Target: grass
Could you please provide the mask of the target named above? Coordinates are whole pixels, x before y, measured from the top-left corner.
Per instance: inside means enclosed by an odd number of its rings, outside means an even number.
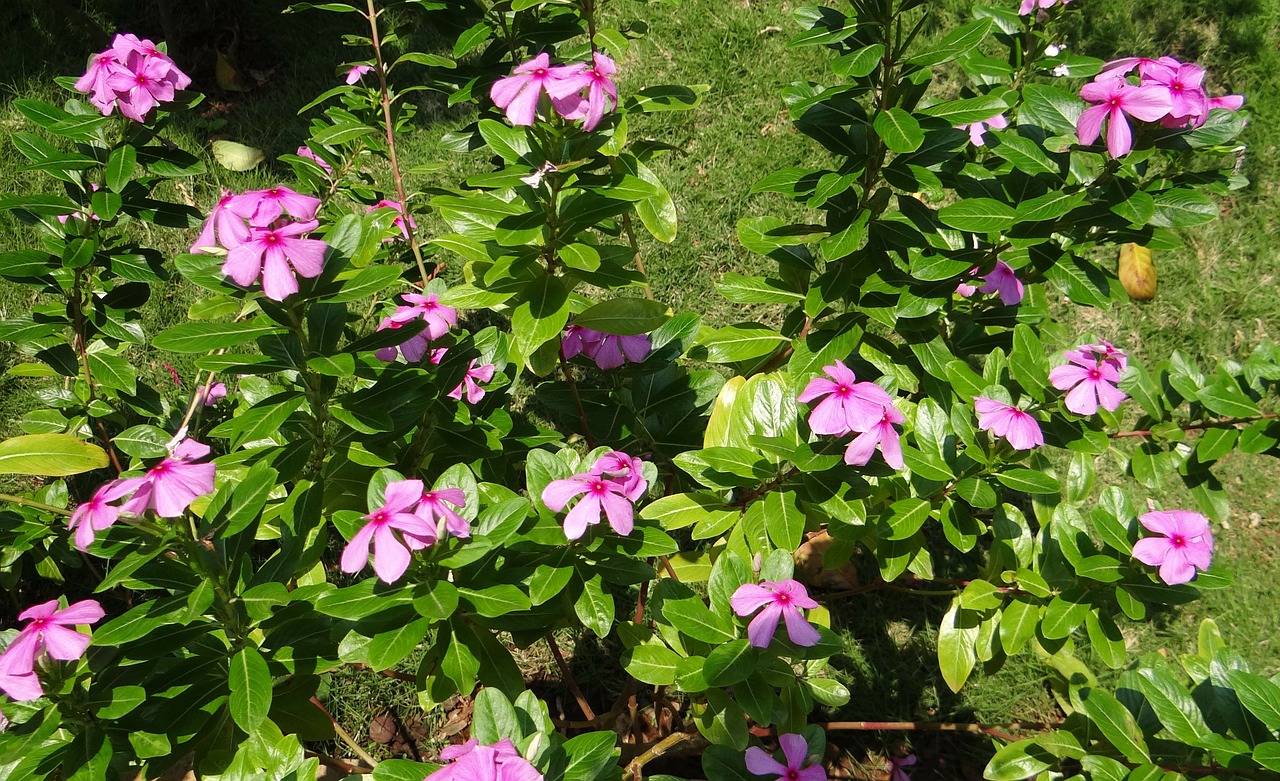
[[[749,185],[773,169],[821,161],[821,150],[789,125],[780,92],[792,80],[830,80],[823,51],[785,46],[794,31],[791,0],[691,0],[665,5],[618,0],[612,13],[649,22],[650,35],[635,42],[622,65],[625,87],[661,83],[709,83],[713,89],[699,111],[650,117],[632,127],[632,136],[652,136],[684,150],[663,156],[654,167],[676,196],[681,232],[670,246],[647,240],[644,247],[656,297],[677,309],[698,311],[714,325],[745,318],[743,312],[719,299],[713,284],[726,271],[767,271],[770,262],[746,251],[736,242],[735,225],[740,218],[768,214],[800,219],[801,210],[773,195],[747,196]],[[1274,205],[1280,178],[1280,56],[1277,52],[1280,0],[1081,0],[1082,14],[1067,41],[1072,50],[1101,57],[1169,53],[1207,65],[1213,86],[1247,95],[1254,120],[1244,139],[1251,148],[1244,167],[1253,184],[1225,203],[1223,221],[1184,234],[1185,247],[1157,256],[1161,288],[1155,302],[1123,304],[1108,311],[1063,309],[1071,332],[1104,335],[1153,363],[1180,349],[1202,363],[1244,355],[1260,339],[1280,340],[1280,260],[1274,247],[1280,213]],[[1055,715],[1044,668],[1026,652],[992,675],[978,675],[960,695],[952,695],[942,682],[934,657],[934,632],[946,602],[923,597],[871,594],[835,612],[848,647],[834,662],[835,673],[855,694],[840,718],[887,720],[1042,720]],[[1233,500],[1229,526],[1216,530],[1219,561],[1235,574],[1236,585],[1150,623],[1124,627],[1134,654],[1157,649],[1173,656],[1191,649],[1200,618],[1213,615],[1230,644],[1267,676],[1280,671],[1274,631],[1280,619],[1280,514],[1280,464],[1260,457],[1233,456],[1218,468]],[[274,12],[284,3],[256,3],[237,19],[246,66],[271,72],[266,84],[248,95],[230,97],[219,132],[274,155],[292,151],[306,135],[306,123],[295,110],[330,84],[343,55],[339,35],[355,31],[351,15],[302,14],[284,24]],[[44,10],[5,27],[9,45],[0,47],[0,128],[17,129],[21,119],[9,104],[12,97],[52,97],[48,75],[75,72],[91,42],[74,21]],[[333,676],[326,699],[336,716],[363,741],[370,718],[392,707],[404,718],[417,708],[410,685],[356,671]],[[445,159],[447,166],[433,178],[413,177],[412,186],[450,185],[483,161],[445,153],[439,136],[467,119],[428,97],[413,130],[401,142],[406,165]],[[982,765],[981,740],[915,735],[914,749],[931,762],[937,777],[958,777]],[[246,188],[289,177],[280,165],[243,175],[213,168],[191,186],[197,201],[210,203],[222,187]],[[31,404],[27,385],[0,375],[0,429],[12,434],[15,419]],[[0,189],[29,192],[51,183],[17,169],[12,153],[0,160]],[[153,291],[173,305],[145,325],[151,333],[182,317],[191,295],[179,286]],[[160,36],[124,8],[101,2],[97,19]],[[174,139],[190,150],[206,145],[213,125],[207,120],[179,126]],[[27,290],[0,283],[0,315],[19,313],[32,303]],[[968,0],[934,0],[942,20],[965,19],[973,3]],[[0,250],[22,247],[23,233],[8,217],[0,217]],[[853,752],[895,746],[901,735],[846,741]],[[608,666],[586,664],[584,687],[610,685]],[[180,251],[185,242],[171,232],[158,236],[166,253]],[[161,356],[142,354],[137,363],[159,378]],[[1186,498],[1179,485],[1169,484],[1165,503]],[[0,368],[16,359],[0,345]],[[434,32],[420,29],[418,40],[430,46]],[[457,32],[449,19],[443,38]],[[923,764],[915,778],[930,778]],[[192,46],[207,56],[208,43]]]

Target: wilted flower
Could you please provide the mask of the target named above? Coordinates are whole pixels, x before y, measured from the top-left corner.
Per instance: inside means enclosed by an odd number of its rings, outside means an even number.
[[[478,384],[481,382],[488,382],[492,380],[495,373],[495,366],[491,364],[477,365],[477,359],[471,359],[463,381],[446,395],[450,398],[461,400],[465,391],[467,403],[474,405],[483,399],[487,391]]]
[[[322,240],[299,237],[318,228],[318,222],[313,221],[290,223],[275,229],[252,226],[247,238],[240,244],[230,249],[222,266],[222,272],[242,287],[248,287],[261,277],[264,294],[271,300],[282,301],[299,290],[297,277],[314,278],[322,273],[327,245]]]
[[[1045,443],[1038,421],[1029,414],[1010,405],[984,397],[974,397],[979,429],[992,431],[996,435],[1005,438],[1015,450],[1028,450]]]
[[[324,160],[320,157],[307,146],[304,145],[297,148],[296,153],[297,155],[311,160],[321,167],[327,175],[332,176],[333,172],[332,167]]]
[[[25,701],[35,699],[43,695],[43,689],[34,671],[36,660],[40,653],[45,652],[52,658],[63,661],[75,661],[83,655],[91,640],[90,636],[70,628],[74,626],[95,623],[103,618],[104,612],[99,603],[91,599],[77,602],[59,611],[57,599],[31,607],[19,614],[18,621],[30,621],[0,655],[0,688],[14,701]]]
[[[466,502],[464,492],[457,488],[442,488],[423,492],[415,512],[427,522],[435,525],[438,539],[443,538],[446,532],[454,537],[466,539],[470,537],[470,525],[454,508],[462,509]]]
[[[768,648],[780,621],[785,620],[787,635],[796,646],[807,647],[815,645],[820,640],[820,634],[805,618],[801,610],[817,608],[819,604],[809,597],[804,586],[796,580],[788,579],[776,582],[762,582],[758,584],[745,584],[739,587],[731,597],[731,607],[737,615],[744,617],[764,608],[748,625],[748,637],[751,645],[761,648]]]
[[[208,446],[191,439],[184,439],[171,450],[171,454],[149,469],[141,478],[134,495],[121,506],[122,512],[138,515],[152,509],[159,517],[172,518],[181,516],[196,498],[213,492],[216,469],[214,463],[194,463],[200,459],[206,458],[211,452]]]
[[[215,382],[202,387],[197,391],[198,401],[206,407],[210,407],[215,405],[227,395],[227,388],[225,384],[221,382]]]
[[[1133,547],[1133,554],[1136,559],[1146,564],[1159,567],[1159,576],[1168,586],[1190,582],[1195,576],[1196,570],[1207,571],[1210,565],[1214,544],[1208,518],[1198,513],[1182,510],[1148,512],[1140,517],[1141,525],[1160,536],[1148,537],[1138,540]]]
[[[784,734],[778,737],[786,763],[779,762],[763,749],[756,746],[748,747],[745,757],[746,768],[753,774],[759,776],[776,776],[776,781],[826,781],[827,776],[819,756],[815,763],[805,767],[809,749],[807,742],[800,734]]]
[[[1019,304],[1023,299],[1026,292],[1023,284],[1009,264],[1002,260],[997,260],[991,272],[983,277],[983,285],[977,286],[962,282],[957,287],[957,293],[966,298],[978,293],[998,295],[1003,305],[1012,306]],[[977,273],[975,268],[971,273]]]
[[[643,361],[653,349],[648,335],[633,335],[621,336],[603,333],[573,324],[567,326],[562,338],[561,353],[567,359],[582,354],[594,361],[602,371],[617,368],[627,362],[638,363]]]
[[[425,781],[544,781],[543,775],[516,750],[510,739],[505,738],[492,746],[480,746],[478,740],[474,738],[461,745],[449,746],[441,750],[441,759],[450,763],[426,777]]]
[[[372,206],[368,208],[367,213],[371,213],[379,209],[386,208],[392,209],[397,212],[399,216],[395,217],[392,224],[397,227],[405,240],[409,240],[411,229],[416,230],[417,226],[412,216],[408,215],[400,202],[386,199],[382,199]],[[394,241],[394,237],[387,237],[383,239],[384,243]]]
[[[372,66],[361,64],[351,66],[347,73],[345,79],[346,85],[353,85],[362,79],[362,77],[373,70]]]
[[[910,781],[910,777],[904,768],[912,767],[917,763],[917,759],[913,754],[909,754],[903,757],[891,757],[888,759],[890,766],[891,772],[889,781]]]
[[[414,511],[424,495],[422,480],[400,480],[388,484],[384,491],[383,505],[363,517],[367,522],[352,538],[343,552],[340,563],[342,571],[351,574],[361,571],[367,565],[371,543],[373,550],[373,567],[378,578],[389,584],[399,579],[407,569],[411,560],[411,550],[418,550],[434,544],[438,538],[436,527]]]
[[[956,126],[956,129],[968,131],[970,138],[972,144],[976,146],[985,146],[983,135],[987,129],[1003,129],[1008,126],[1008,122],[1003,114],[998,114],[987,120],[960,125]]]

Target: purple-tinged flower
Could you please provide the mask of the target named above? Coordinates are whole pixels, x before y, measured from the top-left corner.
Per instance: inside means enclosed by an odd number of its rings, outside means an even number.
[[[194,463],[200,459],[206,458],[211,452],[208,446],[191,439],[184,439],[170,450],[172,454],[147,470],[132,497],[121,506],[121,512],[137,515],[152,509],[159,517],[172,518],[181,516],[196,498],[213,492],[216,468],[214,463]]]
[[[583,496],[564,518],[564,530],[568,540],[576,540],[582,537],[590,525],[598,525],[603,511],[615,533],[624,536],[630,534],[634,527],[634,511],[633,502],[628,496],[627,487],[623,480],[589,472],[550,482],[541,493],[541,500],[552,512],[559,513],[575,496]]]
[[[864,432],[877,425],[884,415],[885,408],[894,406],[892,397],[876,384],[869,382],[857,382],[854,373],[841,361],[837,360],[834,364],[823,368],[824,373],[831,379],[820,377],[813,378],[798,397],[798,401],[808,404],[824,396],[828,397],[814,406],[809,417],[809,425],[814,434],[841,436],[855,431]]]
[[[817,608],[819,604],[809,597],[804,586],[794,579],[756,584],[745,584],[739,587],[731,597],[731,606],[737,615],[745,617],[763,608],[748,626],[748,637],[751,645],[766,649],[770,644],[780,621],[784,619],[788,637],[796,646],[807,647],[815,645],[820,640],[820,633],[805,618],[801,610]]]
[[[465,389],[467,403],[474,405],[483,399],[486,394],[486,390],[480,386],[480,382],[488,382],[492,380],[495,373],[495,366],[491,364],[477,365],[477,360],[472,358],[463,381],[446,395],[450,398],[461,400]]]
[[[805,768],[805,764],[809,759],[807,742],[800,734],[784,734],[778,737],[786,763],[780,762],[763,749],[757,746],[749,747],[745,755],[746,768],[753,774],[759,776],[774,776],[776,781],[826,781],[827,776],[820,757],[816,757],[814,763]]]
[[[603,333],[577,325],[568,325],[562,337],[561,354],[568,359],[580,354],[594,361],[599,369],[606,370],[617,368],[628,362],[638,363],[643,361],[653,349],[648,335],[635,335],[621,336]]]
[[[584,64],[551,67],[548,53],[543,53],[515,68],[512,75],[498,80],[491,88],[491,98],[498,107],[504,110],[509,121],[515,125],[531,126],[536,122],[539,97],[545,92],[553,101],[561,101],[579,91],[584,85],[572,78],[585,69]]]
[[[1101,135],[1103,121],[1107,121],[1107,150],[1113,159],[1122,157],[1132,150],[1132,132],[1126,117],[1131,116],[1141,121],[1152,122],[1158,121],[1168,114],[1172,106],[1168,89],[1157,86],[1134,86],[1118,76],[1088,83],[1081,88],[1080,96],[1093,105],[1083,112],[1077,122],[1077,130],[1080,143],[1092,145]]]
[[[251,227],[267,228],[285,213],[298,220],[307,221],[314,220],[321,204],[320,198],[299,193],[287,187],[278,186],[263,190],[249,191],[232,197],[225,207],[235,214],[249,221]]]
[[[1072,1],[1070,0],[1022,0],[1018,15],[1028,15],[1034,12],[1037,8],[1041,10],[1046,10],[1057,4],[1065,5]]]
[[[90,102],[105,115],[109,114],[116,100],[115,92],[108,83],[109,78],[124,70],[113,49],[109,49],[94,55],[91,59],[88,70],[75,82],[74,87],[77,91],[90,95]]]
[[[1244,103],[1244,96],[1232,94],[1223,96],[1209,98],[1208,105],[1210,110],[1219,108],[1234,111],[1240,110]]]
[[[397,212],[399,216],[395,217],[392,224],[399,229],[402,236],[406,241],[410,239],[410,229],[416,230],[417,226],[412,216],[407,214],[399,201],[383,199],[367,209],[367,213],[372,213],[378,209],[387,208],[392,209]],[[387,237],[383,239],[384,243],[395,241],[394,237]]]
[[[974,404],[979,417],[978,424],[980,429],[992,431],[996,435],[1005,438],[1015,450],[1029,450],[1045,443],[1038,421],[1029,414],[1015,407],[984,397],[974,397]]]
[[[1121,373],[1127,370],[1128,362],[1126,352],[1117,348],[1110,342],[1102,340],[1098,343],[1081,345],[1075,350],[1069,350],[1065,352],[1066,357],[1073,362],[1087,361],[1091,359],[1100,360],[1111,364]]]
[[[617,71],[614,61],[602,52],[593,52],[593,67],[585,68],[566,78],[574,85],[573,94],[561,99],[553,100],[556,110],[566,119],[574,120],[585,117],[583,129],[590,132],[598,126],[606,110],[616,110],[618,103],[618,92],[615,84],[611,78]],[[584,88],[588,89],[586,99],[577,93]]]
[[[143,483],[143,478],[129,478],[114,480],[100,486],[89,500],[78,505],[68,520],[68,529],[75,532],[75,546],[85,552],[94,540],[97,532],[104,531],[116,522],[122,510],[120,506],[111,504],[139,487]]]
[[[413,511],[423,497],[423,484],[421,480],[400,480],[388,484],[384,491],[383,505],[363,517],[367,522],[352,538],[342,553],[340,564],[342,571],[351,574],[361,571],[368,562],[371,544],[373,551],[373,568],[378,578],[387,583],[393,583],[403,575],[411,562],[411,550],[419,550],[435,543],[438,538],[436,528]]]
[[[910,781],[910,777],[905,768],[913,766],[917,763],[917,759],[914,754],[909,754],[903,757],[892,757],[888,758],[891,772],[889,781]]]
[[[304,145],[297,148],[296,153],[298,156],[309,159],[316,163],[318,166],[322,168],[327,175],[332,176],[333,172],[332,167],[324,160],[320,157],[307,146]]]
[[[353,85],[362,79],[362,77],[373,70],[372,65],[356,64],[351,67],[346,74],[345,81],[347,85]]]
[[[1210,565],[1214,544],[1208,519],[1199,513],[1183,510],[1148,512],[1140,517],[1141,525],[1160,536],[1146,537],[1137,541],[1133,548],[1133,554],[1136,559],[1145,564],[1159,567],[1159,576],[1168,586],[1190,582],[1195,576],[1196,570],[1207,571]]]
[[[437,539],[442,539],[446,532],[455,537],[465,539],[470,538],[470,524],[454,508],[463,509],[466,501],[463,491],[457,488],[444,488],[423,492],[414,513],[436,528]]]
[[[1200,125],[1209,112],[1208,97],[1202,86],[1205,72],[1200,66],[1190,63],[1182,63],[1170,57],[1159,60],[1144,73],[1141,82],[1142,86],[1156,86],[1166,90],[1170,101],[1170,111],[1160,121],[1167,127],[1181,127],[1190,123]]]
[[[630,501],[635,502],[642,498],[648,489],[648,484],[642,473],[642,460],[619,451],[609,451],[598,458],[590,469],[589,474],[601,476],[620,481],[624,489],[624,494]]]
[[[1012,306],[1019,304],[1023,300],[1025,293],[1024,285],[1010,266],[1002,260],[997,260],[991,272],[982,277],[983,285],[973,285],[963,282],[957,286],[957,293],[966,298],[978,293],[998,295],[1003,305]],[[976,273],[975,269],[970,273]]]
[[[221,271],[242,287],[250,286],[261,277],[264,294],[270,299],[281,302],[299,289],[296,276],[313,279],[323,272],[324,257],[327,246],[324,241],[299,237],[317,228],[318,221],[289,223],[276,229],[252,227],[245,241],[229,250]]]
[[[1114,412],[1128,396],[1117,388],[1120,378],[1120,371],[1112,361],[1095,357],[1091,349],[1086,355],[1085,350],[1091,346],[1087,345],[1075,350],[1067,351],[1068,363],[1056,367],[1049,372],[1049,379],[1055,388],[1069,392],[1065,398],[1065,405],[1069,411],[1082,415],[1094,415],[1099,407]]]
[[[201,387],[197,392],[197,396],[201,404],[206,407],[211,407],[215,405],[227,395],[227,388],[225,384],[221,382],[216,382]]]
[[[79,625],[92,624],[102,619],[105,614],[99,603],[91,599],[78,602],[58,611],[56,599],[31,607],[19,614],[18,621],[30,621],[0,655],[0,687],[13,701],[27,701],[43,696],[43,689],[34,671],[37,658],[42,651],[55,660],[74,661],[82,657],[91,640],[90,636],[70,628]]]
[[[147,114],[160,103],[171,102],[175,96],[175,83],[167,77],[171,69],[171,64],[158,58],[145,57],[131,67],[122,68],[107,77],[106,82],[116,95],[116,102],[122,114],[138,122],[145,122]]]
[[[1008,126],[1008,122],[1003,114],[998,114],[987,120],[955,126],[959,130],[967,130],[972,144],[976,146],[985,146],[985,141],[983,135],[987,129],[1003,129]]]
[[[844,457],[845,464],[856,466],[868,464],[878,445],[886,463],[897,470],[905,467],[901,446],[900,435],[894,425],[905,423],[905,417],[893,404],[883,406],[880,420],[857,436],[847,447]]]
[[[220,199],[211,211],[202,228],[201,232],[190,248],[190,253],[206,253],[219,247],[229,250],[248,240],[250,233],[243,220],[228,208],[235,195],[230,190],[224,190]]]
[[[543,775],[516,750],[510,739],[505,738],[492,746],[482,746],[474,738],[463,744],[444,748],[441,752],[441,759],[450,763],[428,776],[423,781],[544,781]]]
[[[407,305],[398,307],[393,314],[383,319],[377,330],[396,329],[419,318],[426,321],[427,328],[399,345],[379,349],[375,354],[380,360],[391,361],[395,359],[397,350],[412,364],[422,360],[428,349],[428,342],[443,337],[457,321],[456,309],[440,304],[437,295],[412,293],[401,296]],[[432,361],[439,364],[439,359],[433,356]]]
[[[74,85],[75,90],[90,94],[90,102],[105,115],[109,115],[118,105],[122,114],[136,121],[143,122],[147,113],[159,103],[172,101],[176,90],[184,89],[192,82],[187,75],[177,68],[173,61],[148,40],[141,40],[131,34],[120,34],[115,37],[111,48],[94,55],[86,72]]]

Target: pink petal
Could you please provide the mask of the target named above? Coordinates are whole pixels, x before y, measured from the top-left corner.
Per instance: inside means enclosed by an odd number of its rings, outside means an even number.
[[[757,746],[753,746],[747,749],[745,756],[745,763],[748,770],[758,776],[769,776],[774,775],[785,778],[788,772],[788,767],[779,762],[771,756],[763,749]]]
[[[1006,437],[1010,444],[1017,450],[1029,450],[1044,443],[1042,432],[1037,421],[1029,415],[1021,412],[1010,425],[1008,433]]]
[[[1089,377],[1089,369],[1070,363],[1055,367],[1049,372],[1049,379],[1054,388],[1061,390],[1068,390]]]
[[[772,591],[756,584],[744,584],[737,589],[731,597],[731,607],[737,615],[744,617],[753,613],[757,610],[775,601],[777,595]]]
[[[72,604],[52,616],[52,623],[71,626],[98,623],[105,615],[104,610],[96,600],[86,599]]]
[[[803,766],[807,757],[808,745],[804,738],[797,734],[785,734],[780,736],[779,742],[784,754],[788,768],[797,770]]]
[[[845,412],[845,406],[838,395],[832,394],[814,407],[809,417],[809,426],[813,433],[820,435],[832,435],[841,436],[853,430],[848,421]]]
[[[395,536],[393,531],[387,526],[378,526],[374,533],[374,546],[373,564],[375,573],[380,580],[387,583],[393,583],[401,577],[408,568],[411,561],[411,556],[408,550]]]
[[[858,466],[866,465],[871,459],[880,440],[880,436],[878,426],[858,435],[848,446],[844,455],[844,462],[849,465]]]
[[[894,428],[886,426],[886,431],[882,432],[880,442],[882,456],[887,464],[893,468],[900,470],[904,468],[905,464],[902,451],[900,434]]]
[[[1094,415],[1097,411],[1097,395],[1095,391],[1095,383],[1087,380],[1080,383],[1068,393],[1064,400],[1067,409],[1079,415]]]
[[[856,381],[856,375],[841,361],[837,360],[832,365],[824,367],[823,371],[837,383],[842,384],[853,385]]]
[[[423,495],[424,485],[421,480],[411,479],[413,480],[401,480],[389,483],[384,490],[384,494],[382,510],[389,513],[398,513],[408,507],[418,503]]]
[[[1080,143],[1087,145],[1093,144],[1100,137],[1102,130],[1102,124],[1109,112],[1108,108],[1104,105],[1097,105],[1084,110],[1077,121],[1077,132]]]
[[[226,261],[222,264],[222,272],[242,287],[248,287],[256,281],[261,273],[262,267],[262,246],[257,242],[248,242],[229,249]]]
[[[1127,154],[1132,149],[1132,134],[1127,120],[1121,111],[1112,111],[1109,116],[1107,132],[1107,150],[1112,157],[1117,159]]]
[[[809,647],[815,645],[821,638],[819,631],[810,624],[796,607],[791,607],[781,610],[785,618],[788,637],[793,643],[802,647]]]
[[[1096,388],[1100,406],[1109,411],[1115,411],[1129,397],[1112,384],[1104,381],[1097,383]]]
[[[18,621],[25,621],[39,619],[47,619],[52,617],[57,613],[58,607],[58,602],[56,599],[40,603],[26,609],[18,615]]]
[[[775,603],[767,606],[751,621],[748,627],[748,638],[751,645],[760,648],[768,648],[778,626],[782,613],[782,608]]]
[[[839,385],[831,380],[823,377],[815,377],[808,383],[803,391],[797,398],[799,402],[807,404],[823,396],[833,393],[838,389]]]
[[[530,80],[511,102],[506,109],[507,116],[513,125],[524,126],[531,126],[536,122],[537,112],[537,105],[541,92],[541,87],[536,83]]]
[[[264,265],[262,277],[263,293],[270,299],[277,301],[283,301],[290,295],[297,292],[299,288],[293,272],[287,262],[283,249],[277,246],[268,248],[264,254]]]
[[[632,504],[623,496],[610,490],[600,499],[610,525],[617,534],[624,536],[630,534],[634,527],[634,510]]]
[[[322,274],[327,246],[324,241],[313,239],[292,239],[285,245],[285,253],[300,277],[307,278],[314,278]]]
[[[1195,568],[1187,559],[1182,550],[1172,549],[1161,564],[1159,570],[1159,576],[1167,585],[1176,585],[1190,582],[1195,576]]]
[[[589,490],[589,482],[579,477],[551,481],[544,489],[541,496],[543,504],[554,512],[559,512],[575,497]]]
[[[55,624],[46,626],[43,631],[45,647],[50,656],[56,659],[64,661],[72,661],[80,658],[88,647],[91,638],[87,635]]]
[[[1172,543],[1166,537],[1149,537],[1138,540],[1134,545],[1133,550],[1133,557],[1146,565],[1158,566],[1165,560],[1173,549]]]
[[[341,571],[350,574],[359,573],[368,563],[370,543],[373,537],[376,526],[373,522],[363,526],[352,538],[343,551],[340,562]]]
[[[1126,92],[1123,98],[1122,105],[1124,112],[1142,121],[1157,121],[1170,111],[1172,105],[1168,89],[1155,86],[1149,87],[1138,87]]]
[[[599,499],[591,493],[587,493],[566,516],[564,522],[564,529],[568,540],[577,540],[584,535],[589,525],[595,525],[600,523],[601,506]]]

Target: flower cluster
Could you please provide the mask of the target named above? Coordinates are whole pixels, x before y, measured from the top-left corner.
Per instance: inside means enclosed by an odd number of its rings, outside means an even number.
[[[424,320],[427,324],[425,329],[399,345],[382,348],[374,354],[382,361],[394,361],[398,352],[410,363],[418,363],[427,355],[429,342],[442,338],[457,321],[456,309],[440,304],[437,296],[433,294],[416,294],[412,293],[400,296],[405,304],[398,307],[395,312],[381,321],[377,330],[398,329],[408,323],[418,319]],[[433,351],[432,361],[437,364],[443,356],[444,349]]]
[[[1044,444],[1044,439],[1038,420],[1029,413],[1008,404],[985,397],[975,397],[974,401],[980,429],[990,431],[996,435],[1005,438],[1015,450],[1028,450]]]
[[[147,114],[159,104],[174,101],[176,90],[186,89],[192,80],[177,67],[173,61],[150,40],[140,39],[132,34],[117,34],[110,48],[93,56],[86,72],[73,84],[76,90],[90,95],[90,102],[105,115],[110,115],[117,106],[123,115],[137,122],[145,122]]]
[[[1133,554],[1136,559],[1151,566],[1159,566],[1159,577],[1168,585],[1177,585],[1191,581],[1195,576],[1196,570],[1206,571],[1209,567],[1214,545],[1208,519],[1199,513],[1182,510],[1148,512],[1140,517],[1141,526],[1159,535],[1138,540],[1134,545]]]
[[[809,418],[810,427],[814,434],[841,436],[857,432],[858,436],[847,447],[844,458],[846,464],[861,466],[867,464],[878,446],[886,463],[896,469],[902,469],[904,464],[899,433],[895,427],[905,421],[905,416],[896,408],[893,397],[873,382],[857,382],[855,375],[843,362],[837,360],[835,364],[822,369],[829,379],[818,377],[810,381],[798,398],[799,402],[810,403],[825,396],[813,409]]]
[[[140,477],[120,478],[100,486],[89,500],[79,505],[71,515],[68,526],[75,534],[75,545],[85,551],[98,533],[112,526],[121,514],[140,515],[149,510],[162,518],[180,517],[196,498],[213,492],[216,468],[214,463],[195,463],[209,456],[210,447],[194,440],[184,439],[171,449],[171,454],[150,468]],[[131,493],[131,497],[119,505],[111,504]]]
[[[1011,267],[1004,260],[997,260],[993,270],[982,277],[983,284],[979,286],[962,282],[957,287],[957,294],[968,299],[976,293],[997,294],[1004,306],[1015,306],[1023,300],[1025,293],[1024,285]],[[974,268],[969,272],[971,276],[976,275],[978,269]]]
[[[730,600],[731,606],[737,615],[745,617],[760,611],[748,626],[748,638],[751,645],[760,648],[769,648],[780,621],[784,620],[788,637],[796,646],[809,647],[818,643],[821,634],[806,619],[800,609],[815,609],[819,604],[811,598],[802,584],[792,579],[773,582],[765,581],[758,584],[744,584],[735,591]]]
[[[615,533],[622,535],[629,535],[634,527],[634,504],[648,491],[648,481],[643,477],[641,460],[619,451],[609,451],[598,458],[587,472],[551,482],[542,490],[541,501],[552,511],[558,513],[576,496],[583,496],[564,518],[565,536],[570,540],[580,539],[590,525],[599,525],[603,511]]]
[[[1127,365],[1127,354],[1104,341],[1099,344],[1087,344],[1065,352],[1068,363],[1054,368],[1049,374],[1049,379],[1055,388],[1066,391],[1065,404],[1068,410],[1081,415],[1094,415],[1099,407],[1114,412],[1128,396],[1118,389],[1117,385]]]
[[[1157,59],[1130,57],[1110,62],[1094,81],[1083,86],[1079,95],[1092,105],[1082,113],[1076,125],[1081,144],[1092,144],[1101,136],[1103,122],[1107,123],[1107,151],[1115,159],[1131,152],[1133,140],[1128,118],[1162,125],[1169,128],[1199,127],[1205,123],[1211,110],[1217,108],[1237,111],[1243,104],[1243,96],[1231,95],[1210,98],[1203,86],[1205,69],[1191,63],[1184,63],[1166,55]],[[1129,77],[1136,70],[1138,84],[1132,83]]]
[[[478,740],[474,738],[463,744],[444,748],[441,752],[441,759],[450,763],[426,777],[425,781],[543,781],[544,777],[535,767],[522,757],[510,740],[505,738],[492,746],[480,746]]]
[[[778,781],[826,781],[827,776],[820,757],[806,768],[805,764],[809,759],[809,747],[807,742],[800,734],[783,734],[778,738],[786,763],[780,762],[760,747],[753,746],[748,749],[745,755],[745,765],[752,774],[759,776],[773,776]]]
[[[382,505],[362,517],[368,522],[358,530],[344,550],[340,562],[342,571],[351,574],[359,572],[368,564],[371,544],[373,551],[373,567],[378,579],[391,584],[401,577],[409,566],[412,551],[424,549],[449,536],[467,540],[470,536],[470,524],[457,511],[465,507],[465,496],[459,488],[424,490],[424,481],[411,479],[391,482],[385,487]]]
[[[568,325],[562,337],[561,353],[567,360],[581,354],[594,361],[599,368],[605,370],[617,368],[627,362],[638,363],[643,361],[653,349],[648,335],[638,335],[622,336],[606,334],[576,325]]]
[[[82,657],[90,642],[90,636],[68,627],[95,623],[103,618],[104,612],[99,603],[93,600],[83,600],[58,611],[56,599],[26,609],[17,617],[21,621],[30,621],[0,655],[0,689],[14,701],[34,700],[45,694],[35,671],[36,660],[43,651],[55,660],[74,661]]]
[[[540,97],[545,93],[556,113],[568,120],[585,119],[583,129],[589,132],[596,128],[607,110],[616,110],[618,103],[618,93],[612,77],[616,72],[616,66],[612,59],[600,52],[594,52],[591,66],[585,63],[551,66],[548,53],[543,53],[515,68],[512,75],[499,80],[492,86],[490,95],[495,105],[504,110],[509,121],[515,125],[531,126],[536,122]]]
[[[236,194],[225,192],[207,219],[200,234],[189,250],[194,253],[209,252],[220,246],[228,252],[221,270],[237,284],[246,288],[261,278],[264,294],[272,300],[281,301],[298,291],[297,276],[312,278],[319,276],[323,269],[326,245],[323,241],[302,237],[319,227],[316,217],[321,200],[278,185],[273,188]],[[282,218],[285,214],[294,219],[288,222]]]

